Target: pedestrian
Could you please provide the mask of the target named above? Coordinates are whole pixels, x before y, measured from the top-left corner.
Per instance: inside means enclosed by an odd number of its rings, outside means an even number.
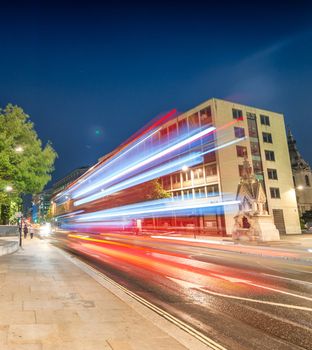
[[[31,224],[29,228],[30,233],[30,237],[32,240],[34,233],[34,229],[32,225]]]
[[[25,222],[24,227],[24,239],[28,238],[27,237],[28,232],[28,228]]]

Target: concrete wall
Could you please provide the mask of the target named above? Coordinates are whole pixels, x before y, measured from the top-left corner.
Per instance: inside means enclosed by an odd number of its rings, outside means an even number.
[[[0,237],[10,236],[14,236],[18,235],[19,231],[18,230],[18,226],[14,225],[0,225]]]

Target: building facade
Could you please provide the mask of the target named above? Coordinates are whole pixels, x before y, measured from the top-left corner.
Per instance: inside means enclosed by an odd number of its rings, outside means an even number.
[[[213,98],[179,116],[176,120],[171,120],[160,132],[164,134],[174,132],[182,125],[189,125],[197,124],[203,126],[209,124],[214,125],[217,129],[215,140],[216,146],[222,146],[224,136],[223,127],[236,119],[237,123],[227,129],[233,138],[246,136],[246,140],[234,145],[220,149],[216,152],[208,154],[203,163],[193,168],[166,176],[162,180],[164,188],[171,192],[173,196],[181,196],[186,199],[200,194],[204,197],[221,196],[228,200],[235,199],[243,164],[244,156],[246,154],[252,165],[255,176],[262,183],[266,193],[267,201],[267,211],[273,216],[275,224],[281,234],[301,234],[295,191],[293,182],[285,129],[284,118],[282,114]],[[224,207],[220,212],[208,217],[198,217],[198,225],[204,229],[209,228],[217,234],[231,234],[234,224],[234,217],[237,207]]]
[[[298,151],[296,141],[293,136],[290,130],[288,132],[288,144],[291,164],[293,176],[293,180],[296,192],[298,207],[299,212],[300,216],[306,212],[312,210],[312,171],[310,165],[306,162]]]

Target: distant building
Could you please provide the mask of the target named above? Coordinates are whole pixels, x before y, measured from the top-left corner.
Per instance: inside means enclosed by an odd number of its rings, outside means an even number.
[[[310,165],[303,158],[299,152],[297,148],[296,141],[293,136],[290,130],[288,132],[288,144],[291,163],[294,184],[296,191],[297,200],[299,212],[300,215],[307,211],[312,211],[312,186],[311,188],[312,180],[312,171]]]
[[[89,168],[88,166],[84,166],[75,169],[62,178],[55,182],[53,186],[53,196],[62,191],[70,184],[84,174]]]
[[[40,223],[45,221],[48,212],[50,207],[51,199],[53,194],[53,190],[52,188],[44,190],[40,193],[33,196],[32,203],[32,211],[31,209],[32,217],[32,221],[36,223]]]
[[[77,168],[72,171],[64,177],[56,181],[52,187],[52,188],[44,190],[40,193],[33,196],[32,215],[32,221],[37,223],[44,222],[46,219],[47,214],[50,208],[52,199],[55,195],[63,190],[71,183],[85,173],[90,167],[85,166],[83,167]]]

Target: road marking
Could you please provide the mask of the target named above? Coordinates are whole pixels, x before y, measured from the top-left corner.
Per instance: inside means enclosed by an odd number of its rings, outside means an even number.
[[[278,303],[267,301],[258,300],[249,298],[242,297],[215,292],[206,289],[196,284],[178,279],[167,276],[167,278],[178,284],[184,288],[193,289],[195,289],[211,295],[218,296],[231,299],[247,301],[257,303],[270,305],[282,307],[304,311],[307,311],[312,312],[312,308],[307,307],[288,304]]]
[[[281,276],[273,275],[265,273],[261,273],[261,274],[269,277],[282,279],[291,281],[299,283],[312,285],[312,283],[307,281],[299,280],[291,278],[289,278]]]
[[[283,291],[275,288],[264,286],[256,283],[250,282],[252,281],[242,279],[234,278],[217,274],[212,274],[215,276],[229,281],[233,283],[243,283],[260,288],[276,292],[287,295],[302,299],[310,301],[312,301],[312,298],[296,294],[289,292]]]

